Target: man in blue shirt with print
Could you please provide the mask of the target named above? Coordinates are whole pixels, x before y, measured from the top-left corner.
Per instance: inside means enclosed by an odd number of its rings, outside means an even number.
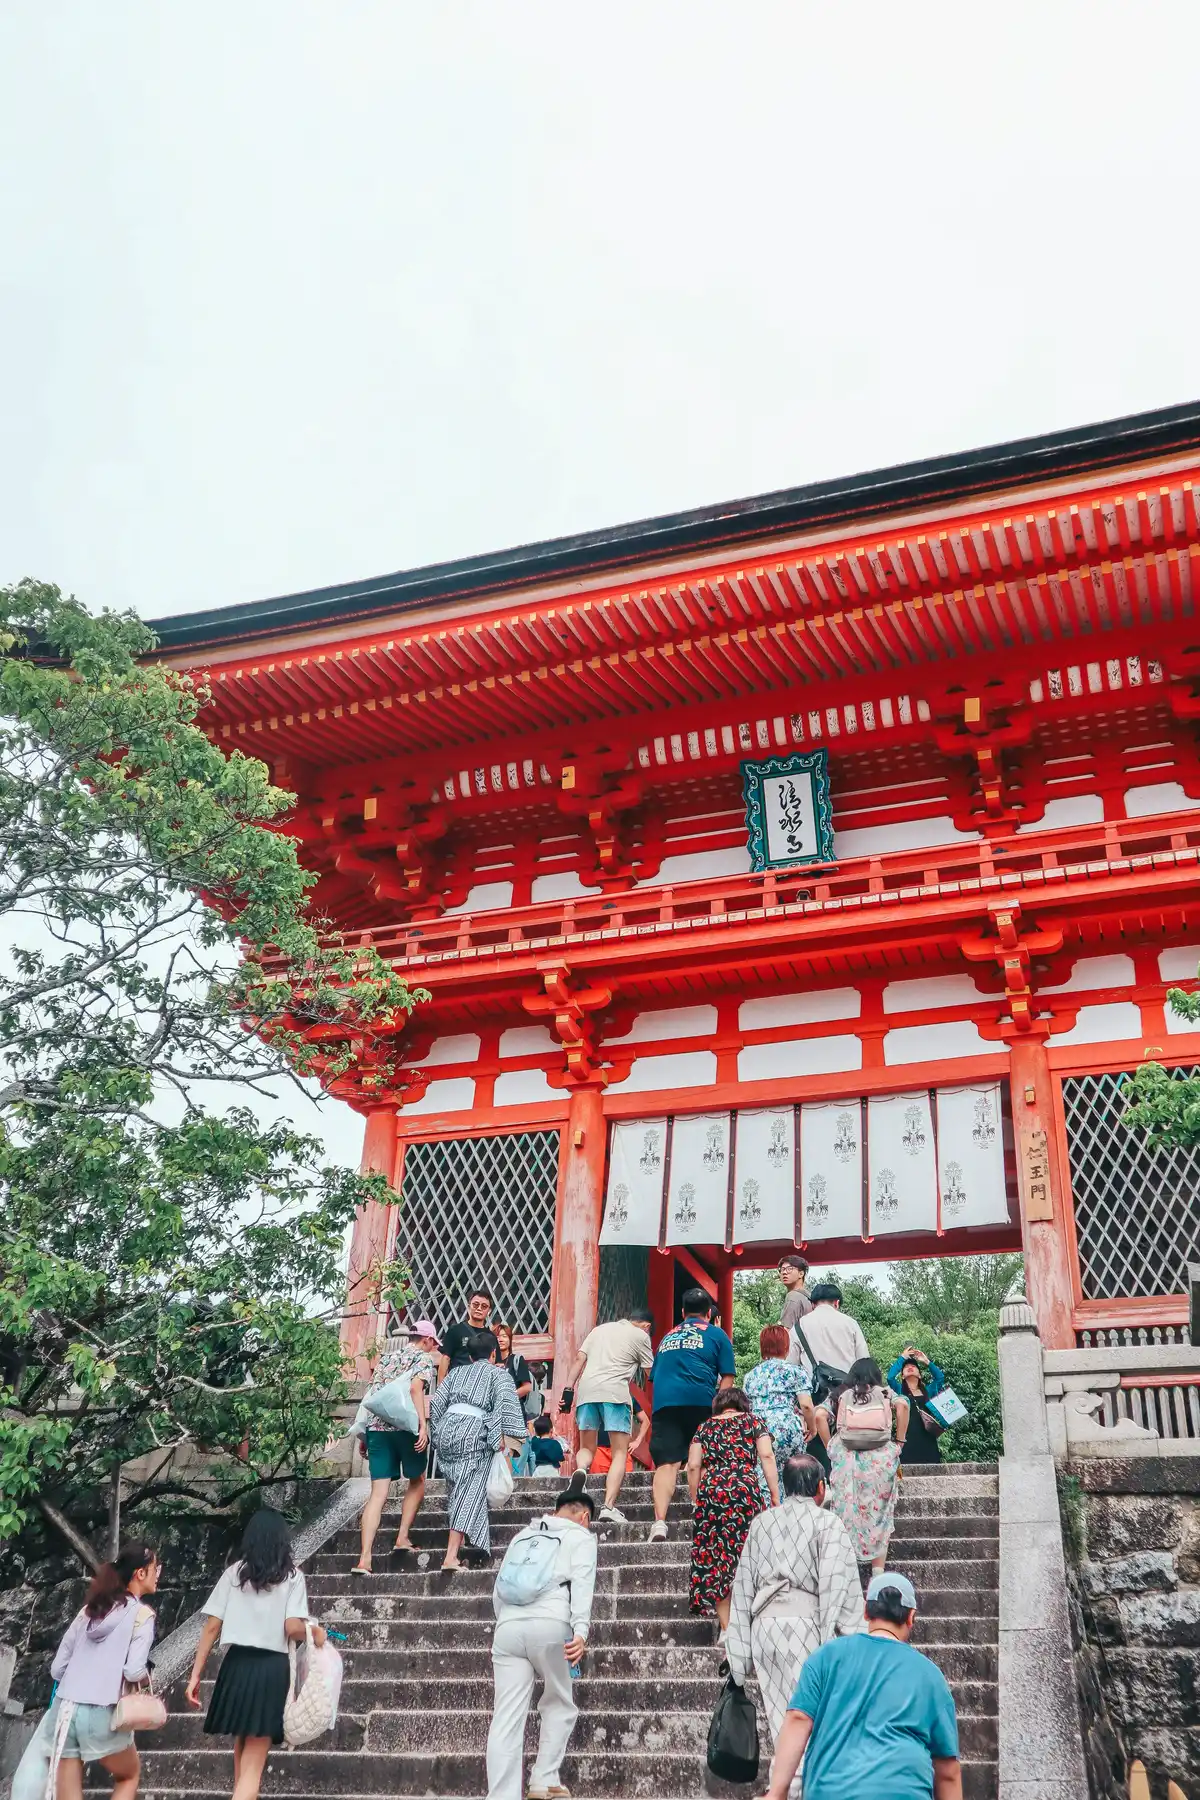
[[[702,1288],[693,1288],[682,1296],[683,1321],[661,1339],[651,1372],[653,1391],[650,1454],[655,1466],[652,1487],[655,1517],[648,1539],[653,1543],[667,1538],[666,1517],[682,1463],[686,1461],[692,1440],[701,1422],[710,1416],[716,1390],[733,1385],[735,1369],[734,1351],[728,1335],[710,1320],[711,1298]]]
[[[806,1661],[777,1743],[767,1800],[788,1800],[789,1789],[807,1749],[803,1778],[804,1800],[963,1800],[955,1706],[949,1687],[938,1668],[910,1644],[917,1607],[916,1593],[907,1578],[891,1571],[873,1576],[866,1599],[867,1634],[839,1637],[822,1646]]]

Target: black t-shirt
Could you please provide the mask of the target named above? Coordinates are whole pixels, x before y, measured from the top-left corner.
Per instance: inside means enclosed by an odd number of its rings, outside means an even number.
[[[442,1335],[441,1346],[443,1352],[449,1359],[449,1367],[462,1366],[470,1362],[469,1345],[476,1334],[476,1328],[466,1320],[460,1320],[450,1325]]]
[[[513,1352],[506,1360],[504,1365],[512,1378],[514,1385],[518,1390],[526,1383],[532,1384],[532,1374],[528,1364],[519,1353]]]

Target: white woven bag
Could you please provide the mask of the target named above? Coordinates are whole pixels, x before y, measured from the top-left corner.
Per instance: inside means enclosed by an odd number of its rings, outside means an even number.
[[[290,1690],[284,1709],[283,1727],[286,1744],[295,1747],[307,1744],[331,1729],[336,1719],[336,1701],[330,1673],[330,1661],[317,1653],[313,1643],[312,1621],[306,1620],[306,1654],[303,1684],[299,1685],[299,1657],[296,1642],[289,1643]]]

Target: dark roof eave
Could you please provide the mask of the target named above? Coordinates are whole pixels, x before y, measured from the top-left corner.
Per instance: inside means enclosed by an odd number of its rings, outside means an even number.
[[[364,621],[434,602],[497,596],[531,584],[598,574],[691,551],[710,550],[970,495],[1001,487],[1024,486],[1150,456],[1178,453],[1200,447],[1200,401],[1130,417],[745,499],[323,589],[153,620],[161,651],[175,653],[319,626]]]

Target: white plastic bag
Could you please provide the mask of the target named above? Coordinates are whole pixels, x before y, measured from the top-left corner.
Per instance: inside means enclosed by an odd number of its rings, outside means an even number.
[[[291,1675],[289,1695],[284,1708],[284,1737],[287,1744],[294,1747],[302,1746],[333,1729],[336,1719],[344,1666],[340,1654],[328,1641],[318,1648],[313,1645],[312,1622],[307,1620],[305,1645],[299,1648],[294,1642],[289,1644]]]
[[[514,1481],[508,1452],[502,1448],[493,1457],[487,1481],[487,1498],[489,1506],[500,1508],[507,1504],[514,1491]]]

